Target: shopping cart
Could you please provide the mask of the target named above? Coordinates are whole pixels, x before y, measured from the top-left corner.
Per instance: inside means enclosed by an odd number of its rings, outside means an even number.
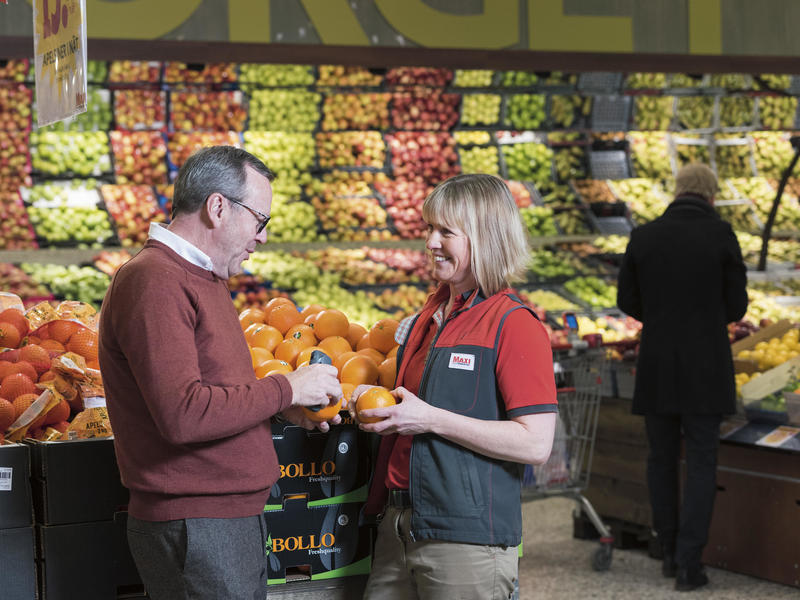
[[[590,348],[579,350],[573,349],[554,353],[554,369],[558,394],[559,412],[551,456],[545,464],[525,467],[522,496],[526,500],[557,496],[566,496],[576,499],[576,517],[581,511],[586,514],[600,535],[600,546],[592,556],[592,568],[598,572],[610,569],[614,538],[591,504],[581,493],[588,485],[592,461],[601,394],[602,378],[608,374],[604,348]]]

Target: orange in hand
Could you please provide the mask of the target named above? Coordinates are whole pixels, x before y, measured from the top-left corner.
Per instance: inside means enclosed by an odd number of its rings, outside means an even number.
[[[317,422],[321,422],[330,420],[338,414],[342,407],[344,397],[340,396],[337,400],[331,399],[328,405],[315,412],[304,406],[302,408],[303,412],[308,419]]]
[[[260,379],[273,374],[285,374],[293,371],[292,367],[284,361],[277,359],[273,359],[265,362],[255,369],[256,377]]]
[[[365,423],[375,423],[385,419],[385,417],[362,417],[359,413],[363,410],[386,407],[395,405],[396,401],[393,395],[384,387],[376,386],[361,394],[356,401],[356,414],[360,422]]]

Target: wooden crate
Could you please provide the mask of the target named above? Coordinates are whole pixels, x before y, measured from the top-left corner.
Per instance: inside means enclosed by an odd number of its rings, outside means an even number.
[[[703,557],[703,562],[713,566],[762,578],[781,583],[800,587],[800,543],[800,482],[797,453],[758,447],[721,443],[719,453],[717,479],[718,488],[708,542]]]

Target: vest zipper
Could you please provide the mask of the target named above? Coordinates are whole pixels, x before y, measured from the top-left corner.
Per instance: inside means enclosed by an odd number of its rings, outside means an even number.
[[[436,343],[448,321],[455,315],[452,312],[449,317],[443,320],[442,324],[438,329],[427,351],[427,355],[425,361],[425,366],[419,389],[420,394],[417,394],[421,397],[426,387],[431,368],[429,361]],[[413,440],[409,454],[409,492],[412,498],[412,513],[409,524],[409,535],[412,541],[416,541],[412,525],[413,521],[413,504],[412,483],[413,470],[411,467],[413,463],[414,447]]]

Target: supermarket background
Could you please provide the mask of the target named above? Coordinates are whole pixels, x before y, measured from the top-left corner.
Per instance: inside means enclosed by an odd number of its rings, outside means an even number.
[[[552,328],[554,347],[564,342],[560,316],[565,310],[579,313],[580,334],[602,333],[612,364],[605,382],[606,409],[600,420],[593,498],[603,516],[618,523],[620,540],[648,522],[636,425],[624,417],[632,388],[638,324],[615,308],[617,268],[631,228],[659,216],[669,201],[677,167],[691,161],[708,162],[721,178],[717,210],[735,229],[748,265],[754,269],[778,181],[793,156],[791,137],[800,128],[798,42],[788,26],[800,10],[793,2],[752,3],[735,0],[590,3],[584,0],[473,2],[406,2],[400,11],[390,2],[176,2],[155,8],[152,2],[109,3],[89,0],[89,111],[72,122],[36,130],[29,3],[12,0],[0,9],[0,261],[0,290],[16,293],[30,306],[44,299],[86,301],[98,308],[115,269],[143,244],[150,220],[168,221],[172,179],[189,154],[204,144],[237,144],[258,156],[277,172],[268,243],[245,264],[246,273],[230,280],[232,296],[239,311],[283,294],[302,306],[318,303],[337,308],[367,327],[387,314],[398,319],[419,309],[430,289],[420,205],[434,184],[456,173],[493,172],[508,181],[532,238],[531,267],[518,290]],[[738,384],[791,358],[774,342],[799,321],[800,166],[789,179],[772,232],[767,272],[749,271],[750,306],[744,320],[729,331],[743,350]],[[725,555],[727,567],[796,586],[794,513],[779,502],[767,524],[773,538],[749,547],[761,560],[743,567]],[[780,393],[741,410],[740,452],[788,421],[785,399]],[[797,436],[790,435],[768,455],[731,456],[733,468],[769,469],[781,482],[796,469]],[[797,482],[779,489],[780,502],[797,497]],[[738,496],[753,505],[744,479]],[[628,447],[613,446],[621,433],[630,437]],[[754,357],[756,339],[770,346]]]

